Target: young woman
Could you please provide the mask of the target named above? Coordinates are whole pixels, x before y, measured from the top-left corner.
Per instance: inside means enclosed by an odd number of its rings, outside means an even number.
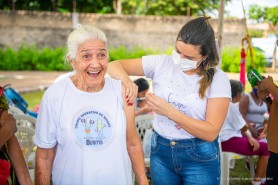
[[[215,42],[214,32],[209,22],[207,17],[199,17],[188,22],[181,29],[177,37],[174,50],[172,56],[165,55],[145,56],[141,58],[115,61],[109,63],[108,71],[109,75],[115,78],[120,79],[124,82],[127,88],[126,93],[128,101],[133,102],[136,96],[137,89],[128,75],[145,76],[152,79],[153,83],[153,90],[154,94],[146,93],[146,100],[150,109],[156,113],[153,125],[155,131],[152,138],[150,163],[152,184],[157,185],[168,185],[197,184],[216,185],[220,183],[219,179],[220,173],[219,151],[217,138],[225,118],[228,109],[231,93],[229,79],[223,71],[217,68],[219,60]]]

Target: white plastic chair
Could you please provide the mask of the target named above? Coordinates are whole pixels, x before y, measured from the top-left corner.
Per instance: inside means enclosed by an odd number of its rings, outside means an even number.
[[[246,156],[231,152],[223,152],[222,150],[221,143],[220,139],[218,139],[220,152],[221,158],[221,180],[220,184],[223,185],[229,185],[230,173],[230,169],[234,168],[235,164],[235,160],[238,159],[247,158],[250,164],[250,176],[253,177],[255,176],[255,168],[254,161],[252,156]]]
[[[146,132],[149,128],[151,130],[153,129],[152,124],[154,117],[155,116],[150,114],[146,114],[144,115],[140,115],[135,117],[136,129],[137,127],[137,132],[141,140],[143,147],[143,151],[145,147],[144,145],[147,145],[146,140],[144,141],[145,136]],[[144,158],[145,166],[146,167],[150,167],[150,158],[145,156]],[[146,151],[143,152],[146,153]]]
[[[35,164],[34,152],[35,145],[33,141],[33,137],[35,133],[35,125],[36,119],[28,115],[24,114],[17,114],[12,116],[16,119],[16,123],[18,131],[15,134],[19,143],[24,157],[27,164],[29,168],[34,168]]]
[[[9,105],[9,109],[8,112],[13,115],[24,115],[25,113],[20,109],[13,105]]]

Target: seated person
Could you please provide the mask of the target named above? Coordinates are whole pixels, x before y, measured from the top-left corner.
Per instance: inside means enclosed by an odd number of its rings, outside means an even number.
[[[253,185],[256,184],[260,185],[265,183],[266,177],[266,169],[268,161],[269,155],[267,143],[258,141],[251,136],[247,131],[246,123],[239,111],[239,108],[237,104],[240,100],[243,92],[243,87],[241,82],[234,80],[230,80],[232,93],[232,101],[230,104],[226,118],[223,126],[219,135],[220,137],[222,147],[222,151],[228,152],[232,152],[244,155],[250,156],[255,155],[259,155],[259,159],[257,165],[255,176],[252,182]]]
[[[138,87],[138,93],[137,97],[136,104],[135,116],[146,114],[151,112],[151,111],[148,106],[145,100],[145,94],[148,92],[149,88],[149,84],[147,80],[143,78],[138,78],[140,79],[136,79],[134,82]]]
[[[247,124],[248,128],[251,132],[252,136],[256,138],[263,139],[267,136],[266,135],[267,122],[264,115],[268,112],[268,108],[266,103],[260,98],[258,97],[257,90],[257,86],[254,86],[251,92],[245,94],[241,99],[239,103],[239,110]]]

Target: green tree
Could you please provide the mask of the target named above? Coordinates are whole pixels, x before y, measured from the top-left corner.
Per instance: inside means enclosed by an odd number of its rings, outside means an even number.
[[[123,14],[148,15],[157,15],[161,16],[176,15],[203,15],[202,11],[207,12],[218,9],[219,0],[209,0],[205,1],[201,0],[186,0],[188,1],[180,0],[76,0],[76,12],[83,13],[115,13],[117,10],[117,6],[121,5],[120,8]],[[49,11],[68,12],[72,12],[73,8],[74,0],[0,0],[0,9],[5,10],[30,10]],[[230,1],[232,0],[227,0],[227,2]]]
[[[277,11],[278,13],[278,6],[272,7],[261,7],[257,5],[251,5],[249,11],[249,19],[254,20],[260,23],[268,23],[269,27],[275,35],[277,40],[278,36],[278,33],[276,29],[274,28],[277,26],[278,20]],[[276,58],[276,52],[277,46],[278,45],[274,44],[273,58],[272,69],[275,70],[276,64],[277,63]]]
[[[199,15],[204,14],[201,12],[207,12],[218,9],[219,0],[211,0],[207,1],[197,0],[190,0],[186,1],[182,0],[174,0],[176,1],[170,0],[132,0],[134,1],[126,0],[122,0],[123,14],[149,15],[158,15],[162,16],[173,15]]]

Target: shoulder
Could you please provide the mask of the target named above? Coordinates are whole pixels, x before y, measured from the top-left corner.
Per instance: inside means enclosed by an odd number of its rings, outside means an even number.
[[[53,83],[54,84],[52,84],[47,88],[46,93],[58,93],[63,91],[68,84],[68,80],[70,80],[69,77],[67,78],[65,78]]]
[[[215,72],[214,79],[222,79],[220,78],[228,79],[228,77],[226,73],[222,70],[218,68],[215,68]]]
[[[146,76],[149,78],[153,78],[154,74],[155,76],[156,72],[157,72],[161,73],[158,75],[162,75],[160,74],[166,71],[169,71],[174,65],[173,60],[172,62],[172,57],[168,55],[150,55],[148,56],[143,56],[142,59],[142,64],[145,75]]]
[[[116,91],[121,91],[122,87],[122,82],[123,81],[119,80],[109,77],[105,77],[105,83],[107,83],[109,87],[114,89]]]
[[[240,107],[248,105],[250,100],[249,98],[250,94],[248,93],[244,95],[240,100],[239,105]]]
[[[164,66],[166,62],[166,64],[168,63],[172,63],[172,57],[168,55],[164,54],[166,55],[153,55],[143,56],[142,59],[143,64],[147,65],[145,64],[151,65],[152,63],[156,63],[156,65],[163,62],[163,64]]]
[[[223,85],[224,88],[229,88],[230,86],[230,82],[228,77],[226,73],[220,69],[216,68],[215,67],[215,72],[213,77],[212,84],[215,86],[219,86]]]
[[[169,55],[163,54],[165,55],[147,55],[142,57],[142,59],[143,61],[148,60],[170,60],[171,58],[171,56]]]
[[[111,93],[114,93],[118,100],[119,98],[120,102],[122,102],[123,92],[123,90],[125,90],[124,86],[121,80],[119,80],[109,77],[105,77],[105,83],[107,83],[108,88]]]

